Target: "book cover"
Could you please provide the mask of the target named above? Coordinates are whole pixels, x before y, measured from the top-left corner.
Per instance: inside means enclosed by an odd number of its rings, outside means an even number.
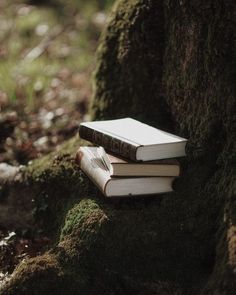
[[[110,173],[111,177],[116,177],[121,176],[125,177],[132,176],[173,176],[177,177],[180,173],[180,167],[179,162],[175,159],[170,159],[151,161],[141,162],[137,162],[125,159],[117,156],[113,154],[113,155],[106,152],[103,147],[93,147],[91,148],[87,147],[87,149],[90,149],[100,157],[104,163],[104,164],[108,169]]]
[[[102,146],[107,150],[113,153],[132,160],[135,161],[147,161],[161,159],[180,157],[185,156],[185,147],[187,139],[171,134],[135,120],[131,118],[126,118],[114,120],[89,122],[81,123],[79,130],[80,137],[97,145]]]
[[[82,170],[100,190],[106,197],[119,197],[145,195],[150,195],[171,192],[172,190],[172,184],[174,177],[122,177],[112,178],[109,171],[95,150],[93,150],[90,146],[90,150],[86,147],[81,147],[78,151],[76,155],[76,160]]]

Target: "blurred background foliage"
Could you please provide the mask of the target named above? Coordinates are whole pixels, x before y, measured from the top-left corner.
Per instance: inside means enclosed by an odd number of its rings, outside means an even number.
[[[85,6],[89,7],[87,6],[93,7],[93,8],[102,10],[107,8],[115,1],[113,0],[86,0],[88,1],[80,0],[70,0],[66,1],[62,0],[48,0],[50,1],[44,0],[31,0],[27,1],[29,4],[40,5],[50,5],[56,8],[57,9],[61,9],[61,11],[68,9],[70,10],[73,9],[79,10]]]
[[[0,0],[0,166],[1,174],[10,175],[12,171],[18,171],[18,166],[29,164],[31,160],[38,158],[56,149],[62,143],[76,134],[80,122],[88,119],[87,110],[92,91],[91,86],[91,78],[95,63],[95,54],[100,34],[106,23],[107,16],[113,0],[70,0],[66,1],[58,0],[45,1],[21,0]],[[9,279],[16,265],[25,257],[32,257],[40,254],[51,240],[42,233],[29,233],[28,229],[23,229],[19,233],[1,224],[0,229],[0,286]],[[0,184],[0,202],[4,202],[8,192]]]
[[[0,162],[6,162],[12,164],[25,164],[29,161],[51,151],[66,139],[76,134],[79,122],[87,119],[87,108],[91,94],[91,76],[94,69],[95,59],[95,54],[100,34],[106,23],[107,16],[114,0],[70,0],[66,1],[58,0],[17,0],[13,1],[1,0],[0,5],[0,128]]]

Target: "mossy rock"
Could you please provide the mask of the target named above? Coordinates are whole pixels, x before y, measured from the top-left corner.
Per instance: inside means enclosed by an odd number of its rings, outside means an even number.
[[[236,187],[235,164],[235,106],[234,87],[232,79],[234,71],[232,60],[233,14],[233,1],[200,2],[196,0],[176,2],[171,1],[137,0],[127,1],[121,0],[116,3],[110,20],[101,40],[95,77],[95,91],[90,113],[97,119],[131,116],[159,127],[189,138],[186,159],[181,160],[182,176],[174,182],[174,193],[152,197],[143,196],[139,198],[116,200],[105,199],[78,169],[71,157],[72,148],[53,159],[51,155],[32,164],[25,172],[26,180],[32,184],[36,183],[49,197],[51,210],[57,217],[58,221],[54,227],[61,232],[54,248],[44,255],[27,261],[17,268],[11,280],[3,290],[3,294],[102,294],[230,294],[234,294],[236,289],[236,229],[235,191]],[[47,280],[41,285],[45,273],[52,278],[53,285]]]

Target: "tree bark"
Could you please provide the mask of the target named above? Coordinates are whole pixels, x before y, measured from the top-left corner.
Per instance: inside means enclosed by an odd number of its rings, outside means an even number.
[[[233,25],[233,1],[201,1],[119,0],[115,6],[110,20],[101,40],[95,77],[95,89],[91,112],[95,119],[114,118],[130,116],[188,138],[187,159],[181,160],[182,176],[174,182],[174,194],[153,198],[143,198],[117,202],[102,199],[100,194],[77,169],[69,155],[46,161],[46,167],[39,161],[25,171],[25,178],[43,189],[48,195],[50,211],[55,211],[62,225],[58,244],[43,256],[28,260],[17,268],[10,282],[3,290],[3,294],[102,294],[234,294],[236,289],[236,264],[235,155],[235,90],[233,78],[235,73],[233,50],[235,29]],[[65,210],[56,210],[62,199],[67,204]],[[63,217],[67,211],[65,223]]]

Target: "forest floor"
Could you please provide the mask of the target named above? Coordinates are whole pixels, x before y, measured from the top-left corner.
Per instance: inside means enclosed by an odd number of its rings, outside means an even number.
[[[76,134],[79,122],[88,119],[87,114],[88,103],[91,96],[91,75],[94,69],[94,57],[100,33],[106,21],[106,7],[100,7],[91,1],[79,6],[37,6],[26,4],[21,1],[14,1],[0,0],[0,165],[4,163],[15,166],[26,165],[32,160],[40,157],[54,150],[62,143]],[[36,236],[23,228],[20,232],[0,226],[0,285],[7,280],[17,264],[28,256],[32,257],[41,253],[50,242],[50,238],[40,235]],[[0,205],[2,195],[0,183]]]

